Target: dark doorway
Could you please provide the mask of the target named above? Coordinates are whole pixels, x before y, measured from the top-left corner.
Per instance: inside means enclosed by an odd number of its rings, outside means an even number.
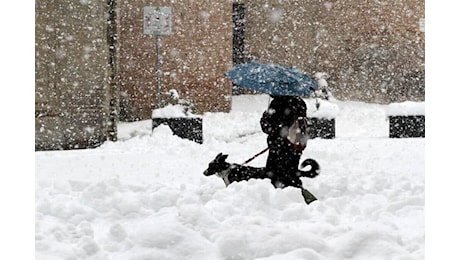
[[[233,46],[232,53],[233,65],[234,65],[246,62],[244,54],[245,29],[245,4],[241,3],[233,3],[232,22],[233,20]],[[235,85],[233,85],[232,94],[237,95],[242,94],[245,90]]]
[[[245,16],[244,18],[245,5],[241,3],[233,3],[233,11],[232,15],[233,27],[233,64],[237,64],[244,63],[244,50],[245,28]]]

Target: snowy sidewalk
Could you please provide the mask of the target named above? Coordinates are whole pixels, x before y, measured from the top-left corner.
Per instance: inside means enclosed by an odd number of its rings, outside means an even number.
[[[425,246],[425,199],[424,186],[425,140],[421,138],[389,139],[384,105],[334,101],[340,109],[336,119],[336,139],[311,139],[303,156],[317,159],[321,166],[321,174],[315,179],[302,178],[303,184],[319,199],[307,206],[296,188],[274,189],[269,180],[251,180],[247,182],[233,183],[228,187],[216,176],[205,177],[202,173],[218,152],[229,153],[228,162],[242,162],[266,147],[266,136],[260,131],[259,118],[269,102],[266,96],[235,96],[233,110],[229,113],[210,113],[203,115],[204,144],[200,144],[174,136],[167,126],[159,126],[152,133],[150,120],[119,124],[120,141],[113,143],[108,142],[95,149],[67,151],[35,152],[36,208],[35,242],[36,259],[101,259],[224,260],[229,259],[278,260],[284,259],[301,260],[309,259],[340,260],[423,259]],[[264,166],[266,158],[264,154],[251,162],[251,166]]]

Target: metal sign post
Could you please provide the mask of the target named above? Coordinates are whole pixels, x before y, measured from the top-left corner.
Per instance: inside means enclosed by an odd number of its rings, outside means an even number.
[[[160,59],[160,37],[159,35],[155,35],[156,43],[156,71],[157,89],[157,107],[155,108],[159,109],[160,107],[161,99],[160,90],[161,86],[161,82]]]
[[[172,7],[146,6],[143,9],[143,19],[144,23],[143,26],[143,30],[144,34],[149,35],[155,35],[156,45],[156,54],[157,58],[156,63],[157,94],[157,108],[160,108],[161,97],[160,92],[161,85],[160,54],[160,35],[170,35],[172,31]]]

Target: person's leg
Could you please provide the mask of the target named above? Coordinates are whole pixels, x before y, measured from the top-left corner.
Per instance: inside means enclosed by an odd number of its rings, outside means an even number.
[[[302,182],[297,175],[299,162],[301,155],[302,151],[297,151],[293,149],[283,140],[283,142],[279,142],[276,146],[272,146],[273,148],[269,150],[269,153],[266,164],[267,172],[268,177],[272,179],[272,184],[277,188],[282,188],[287,186],[302,187]]]

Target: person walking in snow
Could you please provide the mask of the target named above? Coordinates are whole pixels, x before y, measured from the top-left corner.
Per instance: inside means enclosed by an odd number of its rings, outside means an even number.
[[[319,172],[319,166],[315,160],[307,159],[302,163],[302,167],[310,165],[311,169],[307,171],[303,171],[298,169],[300,157],[306,146],[307,139],[306,124],[306,104],[300,97],[292,96],[272,96],[273,98],[268,108],[263,114],[260,123],[263,132],[268,135],[267,140],[269,154],[266,163],[266,167],[254,167],[231,163],[225,161],[228,155],[218,154],[214,160],[210,162],[208,167],[203,173],[205,176],[216,175],[222,178],[227,186],[234,181],[239,181],[248,180],[252,178],[260,179],[269,178],[274,187],[279,188],[283,188],[289,186],[302,188],[302,183],[299,177],[308,177],[312,178],[317,176]]]
[[[308,177],[312,178],[317,176],[319,166],[315,164],[310,171],[303,171],[298,169],[301,155],[306,146],[308,137],[307,134],[307,127],[306,114],[307,108],[306,104],[301,97],[295,96],[272,96],[273,99],[268,108],[263,114],[259,122],[263,132],[267,134],[267,141],[269,152],[266,164],[265,170],[273,185],[278,188],[283,188],[287,186],[302,187],[302,183],[299,177]],[[312,160],[306,160],[303,165],[317,163]]]

